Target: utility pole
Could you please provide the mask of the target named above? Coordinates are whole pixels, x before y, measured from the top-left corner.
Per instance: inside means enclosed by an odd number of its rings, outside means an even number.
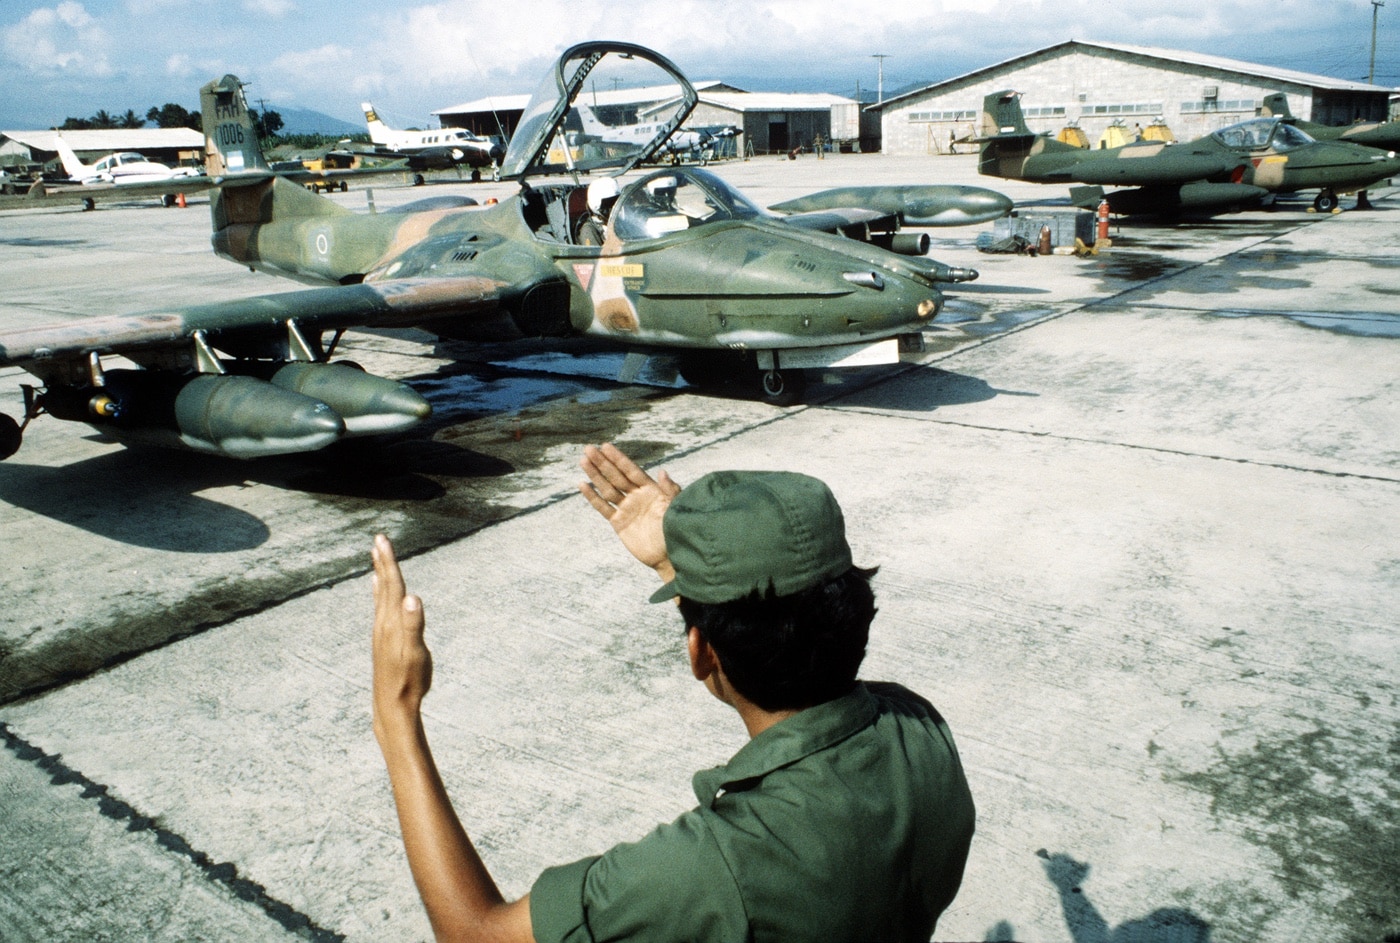
[[[1385,0],[1371,0],[1373,8],[1373,18],[1371,42],[1370,57],[1370,64],[1368,76],[1368,82],[1374,84],[1377,30],[1378,14],[1379,8],[1385,5]]]
[[[877,97],[877,103],[883,103],[883,61],[890,56],[883,54],[873,54],[871,58],[876,58],[879,62]]]

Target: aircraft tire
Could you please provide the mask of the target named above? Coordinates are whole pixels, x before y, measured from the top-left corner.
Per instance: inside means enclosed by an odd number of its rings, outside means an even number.
[[[1335,193],[1329,189],[1323,189],[1315,199],[1313,204],[1316,211],[1320,213],[1330,213],[1339,206],[1339,199]]]
[[[801,370],[768,370],[759,372],[759,390],[762,401],[777,406],[790,406],[801,402],[805,394],[806,386],[806,373]]]
[[[421,186],[425,184],[425,179],[423,174],[415,174],[413,177],[413,186]]]
[[[21,428],[16,420],[7,414],[0,414],[0,460],[7,459],[16,453],[21,445],[22,436]]]

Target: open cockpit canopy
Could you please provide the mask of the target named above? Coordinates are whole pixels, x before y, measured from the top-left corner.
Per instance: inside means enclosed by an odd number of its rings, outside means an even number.
[[[499,170],[502,178],[608,170],[619,175],[651,157],[679,127],[697,103],[696,91],[673,63],[657,53],[633,44],[601,41],[575,45],[562,54],[529,101]]]

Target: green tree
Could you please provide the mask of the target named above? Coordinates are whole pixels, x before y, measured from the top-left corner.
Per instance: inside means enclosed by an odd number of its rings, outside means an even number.
[[[249,112],[259,139],[264,140],[274,139],[284,125],[281,115],[276,111],[265,109],[261,111],[250,108]]]
[[[200,111],[190,112],[179,104],[168,102],[158,108],[153,107],[149,109],[146,115],[146,120],[153,123],[160,128],[189,128],[195,130],[202,130]]]

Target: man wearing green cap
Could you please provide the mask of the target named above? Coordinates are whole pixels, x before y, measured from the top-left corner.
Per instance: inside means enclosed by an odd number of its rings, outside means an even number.
[[[652,601],[677,600],[693,675],[737,713],[751,739],[727,764],[694,775],[697,807],[633,843],[542,873],[525,899],[505,903],[458,821],[432,763],[418,711],[431,679],[431,661],[422,642],[422,603],[406,594],[387,539],[375,543],[375,730],[389,768],[410,863],[438,939],[574,941],[658,941],[927,940],[958,889],[973,829],[974,809],[955,747],[943,719],[927,701],[896,685],[856,681],[875,609],[867,571],[854,567],[840,508],[830,490],[816,478],[788,472],[716,472],[681,490],[663,471],[654,479],[613,446],[587,447],[581,465],[590,479],[579,488],[636,557],[664,581]]]

